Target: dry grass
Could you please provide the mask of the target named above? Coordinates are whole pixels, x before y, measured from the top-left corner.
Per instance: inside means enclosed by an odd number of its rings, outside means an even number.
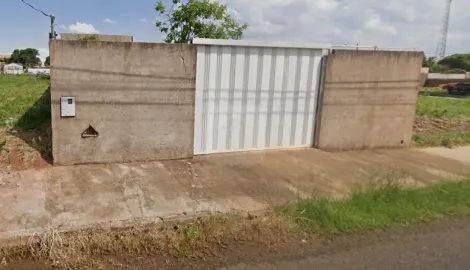
[[[101,262],[104,256],[121,256],[125,257],[140,256],[169,256],[178,258],[191,257],[199,258],[210,255],[217,250],[224,249],[230,246],[243,243],[248,241],[269,247],[281,242],[298,230],[295,224],[273,214],[267,214],[260,217],[251,217],[245,218],[237,215],[200,217],[191,221],[179,222],[143,227],[137,227],[115,230],[91,230],[63,233],[59,233],[53,230],[43,235],[34,235],[25,243],[0,249],[0,259],[9,262],[27,259],[31,259],[43,262],[60,269],[97,268]]]

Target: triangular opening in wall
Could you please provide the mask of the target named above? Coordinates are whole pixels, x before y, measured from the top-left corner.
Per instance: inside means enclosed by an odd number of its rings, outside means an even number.
[[[81,138],[98,137],[99,135],[99,134],[95,129],[95,128],[90,125],[89,126],[81,135],[83,137]]]

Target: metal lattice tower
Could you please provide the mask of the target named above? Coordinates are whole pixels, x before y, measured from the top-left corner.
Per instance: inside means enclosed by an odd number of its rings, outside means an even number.
[[[442,24],[437,48],[436,53],[436,54],[439,60],[445,57],[447,40],[448,32],[450,17],[451,4],[452,0],[446,0],[446,3],[445,12]]]

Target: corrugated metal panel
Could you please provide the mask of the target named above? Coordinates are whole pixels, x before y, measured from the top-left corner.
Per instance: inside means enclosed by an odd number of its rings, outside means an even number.
[[[282,148],[310,146],[313,144],[313,136],[319,67],[323,51],[319,49],[273,47],[198,45],[196,89],[195,146],[195,154],[202,154],[233,151],[243,151],[259,149]]]

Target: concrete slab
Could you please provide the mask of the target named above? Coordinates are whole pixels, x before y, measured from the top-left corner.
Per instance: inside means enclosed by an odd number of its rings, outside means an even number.
[[[432,154],[456,160],[468,163],[470,163],[470,146],[462,146],[464,147],[450,148],[441,147],[422,149],[421,151]]]
[[[51,228],[63,231],[100,226],[115,227],[146,223],[159,223],[166,219],[209,212],[255,212],[312,195],[332,197],[340,197],[348,194],[351,188],[372,178],[392,172],[399,172],[421,185],[452,178],[456,179],[470,177],[470,166],[465,163],[415,150],[380,150],[328,153],[313,149],[222,154],[209,156],[200,156],[192,159],[145,163],[84,165],[50,168],[42,170],[31,170],[12,173],[0,172],[0,239],[30,235],[43,232]]]

